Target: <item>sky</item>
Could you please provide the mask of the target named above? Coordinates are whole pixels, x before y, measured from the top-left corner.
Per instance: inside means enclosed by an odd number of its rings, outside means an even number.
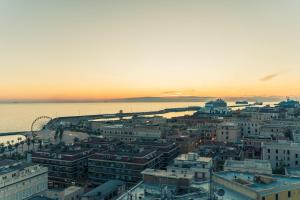
[[[63,99],[102,99],[153,96],[217,96],[221,97],[240,96],[300,96],[300,0],[253,0],[249,1],[239,0],[222,1],[206,0],[94,0],[87,1],[70,0],[0,0],[0,100],[40,100]]]

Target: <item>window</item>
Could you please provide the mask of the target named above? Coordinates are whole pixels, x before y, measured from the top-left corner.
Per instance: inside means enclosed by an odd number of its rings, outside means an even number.
[[[278,154],[278,149],[276,149],[276,154]]]
[[[295,158],[298,158],[298,154],[295,154]]]
[[[270,149],[268,149],[268,153],[270,153]]]
[[[290,154],[290,152],[291,151],[287,150],[287,154]]]
[[[276,196],[275,194],[276,200],[279,200],[279,195],[277,193]]]
[[[262,197],[262,200],[265,200],[265,197]]]
[[[288,198],[292,197],[291,196],[291,191],[288,191]]]
[[[295,165],[298,165],[298,161],[295,161]]]

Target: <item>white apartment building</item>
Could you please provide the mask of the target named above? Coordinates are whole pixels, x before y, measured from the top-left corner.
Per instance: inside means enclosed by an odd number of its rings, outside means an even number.
[[[273,169],[283,166],[287,167],[294,168],[300,167],[300,143],[296,143],[289,141],[280,141],[280,140],[275,142],[269,143],[263,143],[262,146],[262,159],[265,160],[269,160],[271,164]]]
[[[103,136],[108,139],[111,140],[117,139],[126,142],[131,142],[139,139],[152,140],[158,139],[162,138],[162,132],[159,128],[158,126],[135,126],[133,127],[120,124],[118,124],[114,125],[104,126],[99,129],[102,131],[100,131]]]
[[[17,162],[9,160],[2,160],[0,163],[0,200],[21,200],[29,198],[44,192],[48,189],[48,169],[39,165],[21,162]]]
[[[210,176],[210,168],[212,167],[213,161],[212,163],[212,158],[206,157],[201,157],[196,153],[190,153],[186,154],[183,154],[174,159],[174,164],[167,167],[167,171],[175,173],[182,173],[191,174],[196,179],[208,179]]]
[[[236,143],[240,142],[241,138],[241,134],[240,129],[237,123],[229,122],[224,122],[220,124],[219,124],[217,128],[217,141],[222,142]]]
[[[267,160],[248,159],[246,159],[242,161],[236,160],[226,160],[224,166],[224,171],[229,171],[246,172],[258,174],[272,174],[272,170],[271,163]]]

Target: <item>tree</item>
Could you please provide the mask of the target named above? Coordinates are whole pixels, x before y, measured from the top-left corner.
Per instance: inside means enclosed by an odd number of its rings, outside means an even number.
[[[28,138],[27,137],[26,142],[28,149],[27,148],[28,152],[30,147],[31,142],[30,138]]]
[[[55,132],[54,139],[56,144],[58,136],[60,131],[59,132],[59,128],[57,128]]]
[[[7,149],[8,149],[9,144],[10,146],[10,141],[6,141]]]
[[[64,131],[63,127],[60,127],[59,132],[59,136],[60,144],[62,141]]]
[[[35,138],[34,140],[33,138],[31,141],[33,149],[34,152],[34,146],[36,142]]]
[[[77,137],[74,137],[73,142],[74,144],[79,142],[81,140]]]
[[[16,143],[14,146],[16,150],[16,154],[18,154],[18,151],[19,143]]]
[[[9,142],[8,147],[8,149],[10,153],[10,159],[12,156],[12,151],[13,147]]]
[[[23,141],[20,142],[22,149],[22,154],[24,152],[23,149],[25,142]]]
[[[42,140],[40,139],[38,140],[39,146],[39,150],[43,149],[42,148]]]
[[[0,151],[2,154],[5,150],[5,144],[4,143],[0,143],[0,149],[1,149]]]

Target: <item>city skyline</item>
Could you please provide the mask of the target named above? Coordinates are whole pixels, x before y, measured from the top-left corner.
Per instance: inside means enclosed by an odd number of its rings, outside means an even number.
[[[288,96],[295,97],[300,95],[299,77],[300,69],[300,61],[298,54],[300,47],[298,36],[300,32],[300,2],[291,0],[282,2],[260,1],[234,1],[230,2],[194,1],[140,1],[127,0],[118,2],[112,1],[81,2],[77,1],[42,2],[28,1],[4,1],[0,3],[0,24],[3,28],[0,33],[0,76],[1,80],[0,91],[0,101],[13,100],[36,100],[40,101],[53,100],[90,100],[147,97],[207,96],[211,97]]]

